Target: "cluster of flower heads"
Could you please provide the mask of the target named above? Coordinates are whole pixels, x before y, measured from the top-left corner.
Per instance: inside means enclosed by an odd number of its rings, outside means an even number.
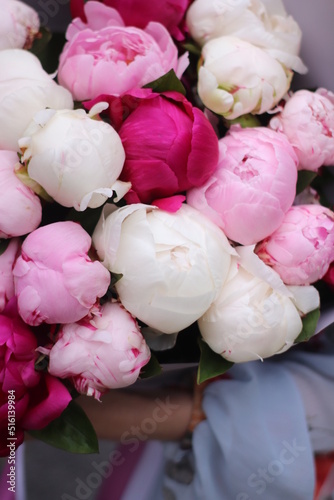
[[[266,358],[290,348],[303,330],[303,317],[320,306],[320,296],[314,284],[321,279],[333,285],[334,237],[334,214],[331,207],[320,203],[317,193],[309,188],[297,196],[298,173],[311,170],[318,179],[334,164],[334,95],[328,90],[289,92],[293,72],[306,70],[299,56],[301,31],[279,2],[245,1],[174,0],[154,7],[143,1],[130,2],[111,0],[104,2],[73,0],[73,20],[66,31],[66,42],[59,58],[57,77],[46,73],[37,57],[27,50],[39,29],[35,11],[14,0],[1,0],[10,21],[0,37],[0,176],[4,192],[0,202],[0,257],[1,413],[7,410],[6,390],[15,389],[18,400],[17,426],[20,431],[18,445],[23,440],[23,429],[42,428],[62,413],[72,398],[64,379],[80,393],[98,398],[107,390],[132,385],[150,358],[149,338],[175,334],[196,323],[203,338],[212,350],[233,363]],[[195,85],[188,70],[189,60],[181,42],[188,37],[201,55]],[[150,88],[150,83],[173,73],[183,81],[188,91]],[[228,121],[249,113],[267,117],[266,123],[246,128]],[[47,357],[47,370],[35,371],[37,356]],[[99,217],[89,233],[85,223],[93,213]],[[14,41],[12,23],[26,35]],[[1,454],[9,452],[1,442]]]

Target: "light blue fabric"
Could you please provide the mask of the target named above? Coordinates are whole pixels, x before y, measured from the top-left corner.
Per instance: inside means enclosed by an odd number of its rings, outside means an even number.
[[[315,485],[313,455],[314,449],[309,428],[308,414],[312,414],[311,403],[315,414],[318,410],[321,421],[321,411],[326,411],[326,419],[330,424],[322,430],[321,440],[328,440],[329,448],[334,447],[334,344],[326,341],[319,352],[302,352],[293,349],[286,355],[269,360],[236,365],[230,371],[231,379],[214,382],[206,389],[203,404],[207,419],[197,426],[193,438],[193,454],[182,450],[175,444],[166,445],[166,459],[177,463],[185,458],[194,464],[194,478],[191,484],[183,484],[167,476],[164,481],[165,493],[161,498],[183,500],[291,500],[312,500]],[[314,399],[309,399],[308,388]]]

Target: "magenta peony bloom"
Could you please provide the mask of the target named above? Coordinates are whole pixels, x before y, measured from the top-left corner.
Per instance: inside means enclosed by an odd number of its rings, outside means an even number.
[[[0,256],[0,313],[4,309],[7,303],[14,295],[14,286],[13,267],[15,263],[17,257],[19,253],[20,245],[20,241],[17,237],[10,240],[8,245],[4,252]]]
[[[306,90],[300,90],[294,93],[286,103],[282,111],[271,119],[270,126],[272,129],[280,131],[284,133],[294,148],[299,160],[299,169],[311,170],[316,172],[321,166],[329,166],[334,165],[334,94],[326,89],[321,88],[314,92]]]
[[[140,370],[150,360],[150,351],[140,331],[137,323],[128,311],[120,304],[116,302],[107,302],[101,308],[101,314],[93,317],[90,321],[84,320],[79,323],[63,325],[59,333],[58,339],[49,352],[49,373],[62,378],[71,378],[78,392],[92,396],[99,400],[101,394],[109,389],[125,387],[131,385],[137,380]]]
[[[143,30],[132,26],[126,27],[116,11],[98,2],[90,1],[84,7],[87,19],[87,24],[76,18],[69,26],[66,35],[67,41],[60,56],[58,72],[58,79],[60,84],[71,91],[74,99],[80,101],[94,98],[104,93],[108,94],[121,95],[134,88],[140,87],[162,76],[173,68],[178,76],[181,76],[188,64],[188,57],[187,53],[179,59],[177,48],[165,27],[161,23],[151,22]]]
[[[162,2],[149,2],[146,0],[103,0],[102,3],[117,10],[127,26],[135,26],[141,28],[145,28],[150,21],[154,21],[163,24],[175,39],[180,40],[184,40],[184,32],[183,19],[188,6],[192,0],[170,0]],[[73,18],[77,17],[81,17],[84,22],[86,20],[84,12],[84,0],[71,0],[71,13]]]
[[[29,234],[23,243],[20,255],[17,260],[13,270],[14,276],[15,292],[18,298],[18,309],[21,316],[26,323],[35,326],[43,322],[51,324],[56,323],[68,323],[80,320],[90,312],[99,297],[103,296],[107,291],[110,281],[110,274],[99,261],[92,262],[88,256],[88,252],[91,246],[91,238],[81,226],[74,222],[69,221],[65,222],[58,222],[41,227]]]
[[[0,153],[0,182],[1,186],[0,211],[0,238],[9,238],[24,235],[32,231],[38,227],[41,221],[42,215],[42,210],[41,203],[37,195],[28,187],[22,183],[20,179],[16,176],[14,168],[19,159],[16,152],[2,150]]]
[[[32,330],[22,321],[17,312],[16,301],[14,297],[9,302],[4,310],[0,315],[0,434],[0,456],[9,455],[8,440],[9,411],[8,404],[13,394],[15,401],[15,428],[16,446],[22,443],[24,436],[24,430],[32,430],[43,428],[61,414],[71,400],[69,392],[61,382],[49,374],[35,371],[34,366],[36,358],[37,340]]]
[[[326,273],[323,278],[323,279],[331,288],[334,292],[334,260],[329,267]]]
[[[124,197],[129,204],[139,202],[150,203],[157,199],[165,198],[184,191],[192,187],[202,185],[216,169],[218,160],[218,139],[212,126],[201,110],[192,106],[188,100],[177,92],[168,92],[161,94],[156,94],[144,88],[141,92],[123,96],[122,99],[105,96],[100,96],[103,101],[106,97],[109,102],[109,114],[112,121],[115,125],[121,138],[126,156],[125,162],[119,178],[123,181],[130,181],[133,189]],[[126,117],[123,123],[119,116],[125,112]],[[95,101],[86,105],[91,106]]]
[[[219,142],[220,157],[217,170],[203,186],[189,190],[187,194],[187,203],[196,208],[222,228],[228,238],[244,245],[249,245],[259,242],[278,228],[282,221],[285,213],[292,205],[296,192],[297,170],[297,159],[292,147],[284,135],[264,127],[242,129],[238,126],[234,126]]]
[[[325,275],[331,262],[334,261],[334,213],[327,208],[320,205],[298,205],[290,208],[286,214],[281,225],[276,231],[257,246],[256,252],[261,259],[278,273],[287,285],[307,285],[315,282]]]

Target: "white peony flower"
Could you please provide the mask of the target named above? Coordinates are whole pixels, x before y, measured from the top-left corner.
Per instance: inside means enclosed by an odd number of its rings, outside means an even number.
[[[299,57],[302,33],[298,23],[287,13],[281,0],[210,0],[195,0],[188,9],[186,20],[191,36],[202,46],[210,40],[223,36],[235,36],[266,50],[270,55],[278,60],[288,68],[304,74],[307,69]]]
[[[123,275],[115,285],[121,301],[126,309],[150,327],[165,333],[175,333],[187,327],[197,320],[210,306],[225,280],[230,266],[231,255],[235,253],[224,234],[218,227],[190,206],[184,205],[175,213],[169,213],[151,206],[136,204],[118,209],[110,214],[111,208],[107,205],[93,234],[93,243],[101,260],[111,272]]]
[[[18,141],[22,136],[24,132],[36,113],[43,109],[48,108],[60,109],[64,108],[73,109],[73,100],[69,91],[56,83],[50,75],[45,72],[38,58],[28,51],[21,49],[9,49],[0,51],[0,67],[7,69],[0,74],[0,149],[19,151]]]
[[[199,70],[198,79],[198,93],[200,98],[205,106],[216,113],[224,116],[228,119],[234,119],[247,113],[261,114],[270,110],[279,102],[289,89],[293,71],[286,69],[283,65],[264,50],[250,43],[232,36],[222,36],[206,43],[202,50],[203,63]]]
[[[253,252],[253,246],[244,246],[236,249],[240,257],[233,257],[228,276],[217,298],[206,313],[198,321],[198,325],[203,338],[212,350],[233,362],[244,362],[257,359],[263,359],[288,350],[292,345],[302,330],[302,323],[301,316],[319,307],[319,293],[313,286],[299,286],[289,287],[285,286],[277,273],[263,263]]]
[[[120,137],[111,125],[99,120],[91,119],[95,112],[106,108],[106,103],[100,104],[93,107],[88,115],[83,109],[73,110],[61,110],[47,109],[36,114],[33,121],[25,132],[25,136],[19,140],[19,145],[23,153],[22,161],[28,162],[28,171],[29,177],[41,185],[50,196],[60,204],[66,207],[73,207],[79,211],[84,211],[87,207],[94,208],[101,206],[107,198],[112,196],[116,182],[122,169],[125,158],[125,153]]]

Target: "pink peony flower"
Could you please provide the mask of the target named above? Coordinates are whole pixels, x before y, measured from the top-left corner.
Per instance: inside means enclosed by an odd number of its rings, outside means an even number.
[[[8,245],[4,252],[0,256],[0,312],[3,311],[7,303],[14,295],[14,285],[13,268],[16,259],[19,253],[20,245],[20,241],[17,237],[10,240]]]
[[[36,357],[37,340],[32,330],[22,321],[17,312],[16,301],[14,297],[9,302],[4,310],[0,315],[0,434],[0,456],[5,456],[9,454],[8,441],[9,409],[8,404],[13,394],[15,401],[15,428],[16,446],[22,443],[24,436],[24,430],[32,430],[43,428],[60,415],[71,400],[71,396],[61,381],[46,373],[35,371],[34,365]]]
[[[40,201],[37,195],[28,187],[23,184],[15,174],[15,164],[18,163],[18,157],[15,152],[2,150],[0,153],[0,182],[1,186],[0,213],[0,238],[9,238],[24,235],[32,231],[37,228],[41,221],[42,213],[42,209]]]
[[[63,325],[59,333],[58,339],[49,352],[49,373],[62,378],[71,378],[78,392],[92,396],[99,400],[101,394],[110,389],[125,387],[132,384],[137,380],[140,370],[150,360],[150,350],[141,334],[137,322],[118,302],[107,302],[101,308],[101,313],[89,321],[85,320],[79,323]]]
[[[145,28],[150,21],[154,21],[163,24],[175,39],[180,40],[184,40],[184,34],[183,19],[187,8],[192,0],[169,0],[165,2],[149,2],[146,0],[103,0],[102,3],[117,10],[127,26],[135,26],[141,28]],[[73,18],[77,17],[81,17],[83,21],[86,21],[84,10],[84,0],[71,0],[71,13]]]
[[[203,186],[194,188],[187,192],[187,203],[196,208],[222,228],[228,238],[244,245],[249,245],[259,242],[278,228],[282,221],[285,213],[292,205],[296,192],[297,170],[297,159],[292,147],[284,135],[264,127],[250,128],[243,129],[238,126],[233,126],[226,136],[219,140],[220,157],[217,170]]]
[[[329,166],[334,165],[334,94],[326,89],[321,88],[314,92],[306,90],[300,90],[294,93],[286,103],[282,111],[271,119],[270,126],[273,130],[278,130],[284,133],[294,148],[299,160],[299,169],[316,171],[322,166]]]
[[[18,298],[18,309],[21,316],[26,323],[35,326],[43,322],[51,324],[56,323],[70,323],[80,320],[90,312],[99,297],[103,296],[107,291],[110,281],[110,274],[99,261],[93,262],[88,256],[88,252],[91,246],[91,238],[81,226],[74,222],[68,221],[66,222],[58,222],[41,227],[29,234],[23,243],[20,255],[17,260],[13,272],[14,276],[15,292]]]
[[[257,246],[256,252],[261,259],[278,273],[287,285],[307,285],[315,282],[323,277],[327,271],[331,262],[334,261],[334,212],[320,205],[298,205],[290,208],[286,214],[280,226],[276,231]]]
[[[102,100],[107,99],[109,103],[108,113],[112,123],[116,126],[124,147],[126,158],[120,177],[122,181],[131,182],[132,190],[124,196],[128,203],[150,203],[157,199],[165,198],[184,191],[192,187],[202,185],[216,169],[218,160],[218,139],[212,126],[201,110],[192,106],[188,100],[177,92],[168,92],[161,94],[152,93],[148,88],[141,91],[119,98],[111,96],[101,96]],[[86,106],[92,105],[97,101],[93,101]],[[120,117],[126,115],[124,122]]]
[[[181,76],[188,64],[188,55],[186,54],[179,59],[177,48],[165,27],[159,23],[151,22],[143,29],[131,26],[126,28],[117,11],[95,1],[89,1],[84,7],[87,20],[87,24],[76,18],[69,26],[66,35],[67,41],[60,56],[58,74],[59,83],[71,91],[74,99],[80,101],[94,98],[104,93],[108,94],[121,95],[134,88],[140,87],[162,76],[173,68],[178,76]]]

